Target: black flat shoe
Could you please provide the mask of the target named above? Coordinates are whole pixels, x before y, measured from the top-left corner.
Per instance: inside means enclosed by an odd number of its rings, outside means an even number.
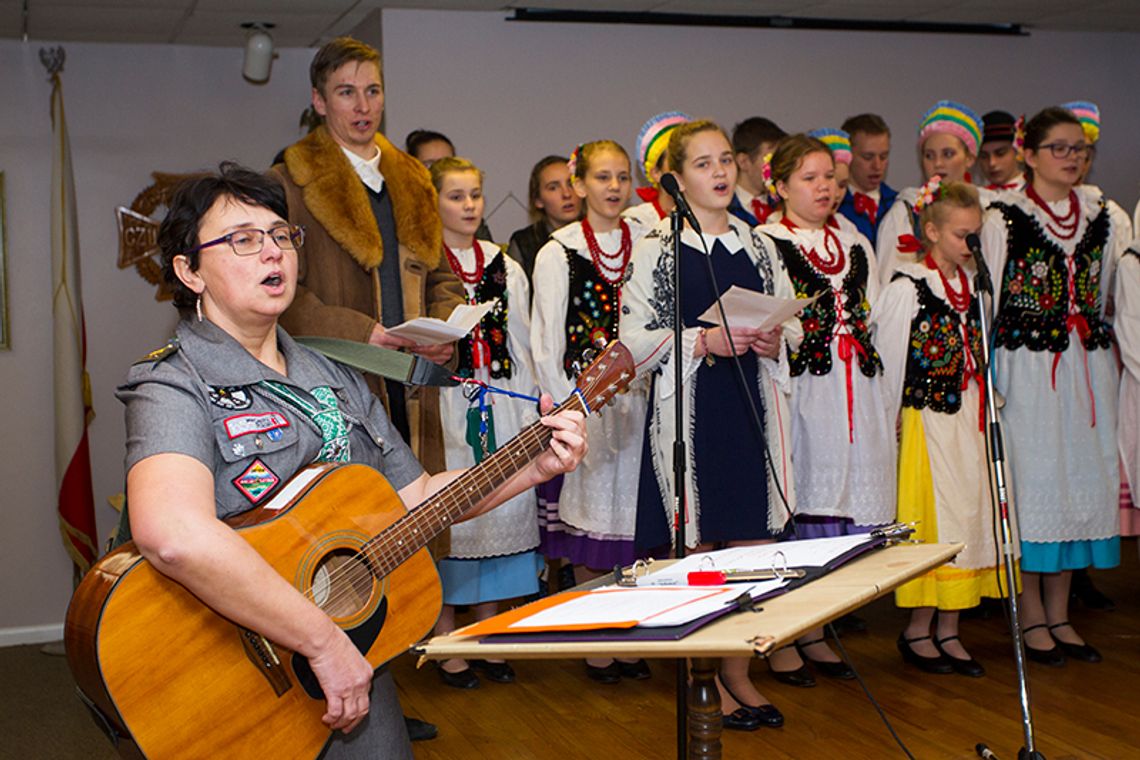
[[[748,705],[738,698],[721,679],[721,684],[728,695],[742,707],[735,711],[732,716],[744,711],[753,717],[757,723],[757,727],[764,726],[775,728],[783,726],[784,722],[784,716],[772,703],[756,706]]]
[[[1063,652],[1065,656],[1080,661],[1090,663],[1098,663],[1102,661],[1102,655],[1093,647],[1087,644],[1079,645],[1068,643],[1055,638],[1057,644]],[[1066,621],[1058,624],[1049,625],[1048,628],[1051,632],[1055,629],[1068,626],[1071,627],[1070,622]]]
[[[909,639],[905,638],[905,633],[901,633],[896,643],[904,662],[914,665],[925,672],[933,674],[948,674],[954,672],[953,665],[945,656],[941,655],[930,657],[920,655],[911,648],[910,644],[924,640],[933,640],[930,635]]]
[[[608,665],[603,667],[599,667],[586,664],[586,673],[589,678],[603,684],[617,684],[621,679],[621,668],[619,663],[615,660]]]
[[[790,671],[778,671],[772,668],[770,671],[773,677],[778,681],[792,686],[804,688],[816,687],[817,683],[814,677],[806,665],[802,665],[798,668]]]
[[[438,727],[431,723],[412,717],[405,715],[404,720],[410,741],[424,741],[433,739],[438,736]]]
[[[1027,657],[1032,661],[1054,667],[1061,667],[1065,665],[1066,658],[1061,648],[1055,644],[1049,649],[1040,649],[1034,648],[1025,643],[1024,647]],[[1022,631],[1023,636],[1030,631],[1040,628],[1047,628],[1046,624],[1042,623],[1028,627]]]
[[[495,663],[480,659],[468,660],[469,666],[491,681],[499,683],[511,683],[515,681],[516,675],[512,667],[507,662]]]
[[[619,667],[621,677],[633,680],[643,680],[651,678],[651,671],[645,659],[639,659],[637,662],[630,663],[614,660]]]
[[[471,667],[468,667],[463,670],[453,673],[446,670],[442,667],[438,667],[437,670],[441,680],[445,685],[459,689],[470,689],[477,688],[480,682],[478,677]]]
[[[834,662],[816,660],[809,657],[806,653],[806,648],[815,644],[823,642],[823,637],[803,643],[796,643],[796,647],[803,659],[825,676],[842,680],[852,680],[856,678],[855,671],[844,661]]]
[[[742,707],[727,715],[722,715],[722,724],[724,729],[742,731],[754,731],[760,728],[761,722],[759,718],[747,709]]]
[[[963,659],[952,656],[944,650],[943,645],[946,642],[959,639],[957,635],[941,639],[934,639],[935,648],[950,662],[954,672],[971,677],[981,677],[985,675],[985,668],[975,658]]]

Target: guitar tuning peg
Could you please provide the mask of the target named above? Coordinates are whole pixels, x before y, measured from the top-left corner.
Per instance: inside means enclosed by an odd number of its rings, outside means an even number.
[[[593,362],[597,355],[597,350],[594,348],[586,348],[582,353],[579,360],[583,365],[588,365]]]

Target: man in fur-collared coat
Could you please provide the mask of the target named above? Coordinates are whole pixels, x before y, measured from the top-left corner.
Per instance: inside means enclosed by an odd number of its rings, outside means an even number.
[[[313,106],[326,123],[284,151],[284,161],[271,170],[285,185],[291,223],[304,225],[306,239],[301,251],[298,295],[280,322],[290,334],[328,336],[411,350],[436,363],[447,363],[455,345],[421,346],[385,334],[385,328],[422,315],[445,319],[463,299],[463,288],[443,257],[437,195],[423,166],[377,133],[383,110],[383,92],[378,51],[351,38],[340,38],[325,45],[315,56],[311,69]],[[444,470],[444,462],[437,389],[407,388],[370,377],[370,385],[384,401],[394,422],[408,437],[416,456],[430,473]]]

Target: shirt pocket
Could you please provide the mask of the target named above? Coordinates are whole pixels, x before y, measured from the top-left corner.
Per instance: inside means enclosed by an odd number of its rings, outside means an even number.
[[[250,409],[216,418],[214,422],[215,437],[222,458],[228,465],[257,456],[269,456],[284,452],[297,445],[300,437],[298,425],[302,423],[295,417],[273,409]]]

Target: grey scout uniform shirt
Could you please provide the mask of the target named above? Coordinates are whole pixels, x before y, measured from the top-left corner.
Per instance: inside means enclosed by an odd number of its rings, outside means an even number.
[[[228,334],[208,321],[182,320],[177,327],[175,340],[132,367],[125,382],[115,393],[126,406],[127,437],[125,471],[144,458],[161,453],[181,453],[199,460],[214,473],[217,516],[223,519],[263,504],[300,469],[314,461],[324,441],[315,421],[257,385],[262,379],[282,383],[314,402],[309,391],[316,386],[329,386],[335,394],[349,430],[352,462],[370,465],[382,473],[397,492],[420,476],[424,470],[390,422],[380,402],[372,395],[360,374],[295,343],[280,327],[276,336],[290,376],[285,377],[259,362]]]

